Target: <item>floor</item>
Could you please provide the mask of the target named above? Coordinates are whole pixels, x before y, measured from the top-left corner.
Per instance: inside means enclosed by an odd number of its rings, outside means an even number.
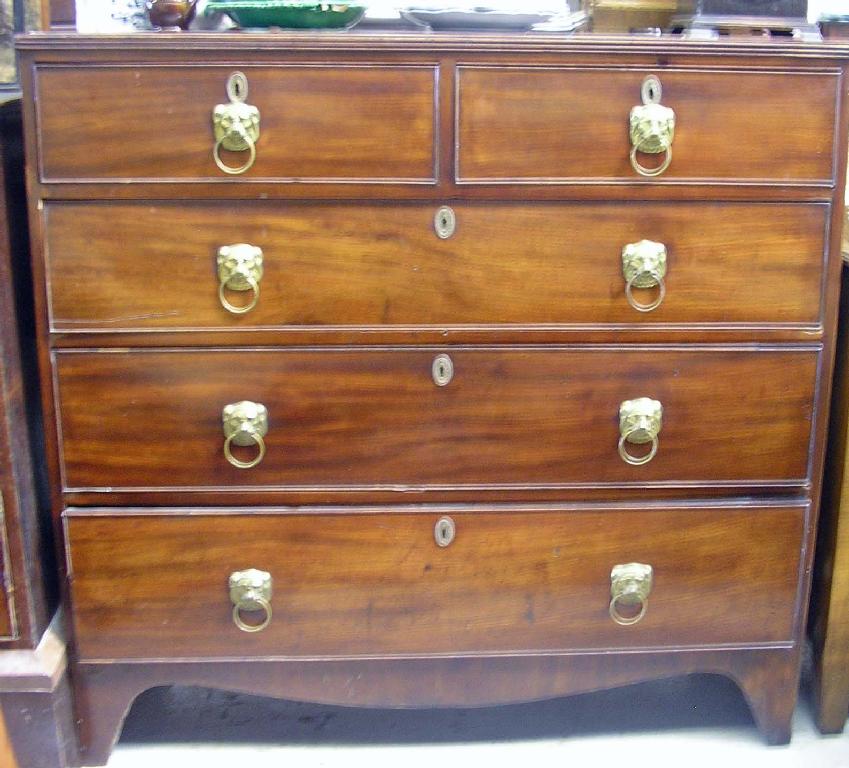
[[[793,743],[788,747],[767,748],[759,738],[742,697],[734,683],[716,676],[693,676],[538,703],[479,710],[421,711],[372,711],[284,702],[199,689],[181,688],[151,690],[136,701],[108,768],[174,768],[197,764],[209,768],[280,768],[346,768],[361,765],[371,768],[448,768],[455,765],[581,768],[597,763],[605,768],[627,762],[629,768],[650,762],[653,768],[760,766],[812,768],[849,768],[849,730],[841,736],[821,737],[813,726],[807,693],[803,693],[795,718]]]

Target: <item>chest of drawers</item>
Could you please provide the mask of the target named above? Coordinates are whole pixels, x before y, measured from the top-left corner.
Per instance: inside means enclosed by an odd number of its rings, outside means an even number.
[[[737,680],[769,742],[789,739],[809,585],[837,304],[847,49],[835,46],[534,36],[350,35],[147,35],[119,38],[49,34],[21,39],[41,353],[56,519],[63,539],[81,734],[88,764],[105,762],[129,704],[145,688],[176,682],[362,706],[474,706],[543,698],[693,672],[718,672]]]

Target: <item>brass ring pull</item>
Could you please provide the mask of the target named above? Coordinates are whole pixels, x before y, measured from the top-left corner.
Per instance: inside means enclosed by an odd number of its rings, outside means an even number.
[[[264,404],[247,401],[241,401],[224,407],[222,413],[223,432],[225,437],[223,450],[226,460],[233,466],[239,469],[250,469],[257,466],[264,458],[266,451],[264,438],[268,431],[268,412]],[[231,449],[232,445],[245,447],[253,445],[258,447],[258,455],[251,461],[242,461],[234,456]]]
[[[246,633],[257,633],[268,627],[272,618],[272,609],[270,603],[272,597],[273,581],[270,573],[251,568],[244,571],[237,571],[230,574],[229,581],[229,587],[230,599],[233,605],[232,619],[237,628]],[[245,622],[241,615],[243,611],[253,612],[261,610],[264,614],[263,620],[257,624],[252,624]]]
[[[626,284],[626,298],[631,307],[637,311],[647,313],[655,310],[662,304],[666,296],[666,286],[663,278],[658,271],[652,270],[648,270],[636,274],[629,279]],[[659,292],[657,298],[652,302],[648,304],[644,304],[636,300],[633,294],[633,288],[644,281],[652,283],[658,287]]]
[[[258,432],[252,431],[243,431],[245,432],[231,434],[225,439],[223,450],[227,461],[233,466],[239,469],[250,469],[255,467],[261,463],[266,453],[266,448],[264,439]],[[259,449],[256,457],[250,461],[243,461],[238,459],[232,454],[231,447],[234,441],[240,434],[248,436],[256,445]]]
[[[670,166],[672,159],[672,150],[671,145],[663,145],[661,151],[665,153],[664,161],[657,168],[649,168],[641,164],[637,158],[637,153],[640,152],[643,145],[634,145],[631,150],[630,157],[631,165],[637,173],[645,177],[656,177],[662,175]],[[659,152],[652,152],[652,154],[659,154]]]
[[[240,315],[250,312],[257,306],[260,295],[259,284],[264,272],[264,254],[260,247],[245,242],[221,246],[218,250],[216,259],[219,284],[219,301],[223,308],[231,314]],[[251,292],[251,299],[246,306],[233,305],[227,298],[227,290],[235,292]]]
[[[225,291],[229,288],[228,282],[220,281],[219,292],[219,299],[222,306],[225,310],[235,315],[240,315],[249,313],[257,306],[259,299],[260,291],[258,282],[252,275],[244,274],[239,277],[248,286],[252,293],[251,301],[247,305],[240,307],[233,304],[227,299]]]
[[[653,584],[653,569],[651,565],[639,563],[630,563],[615,565],[611,572],[611,599],[609,605],[609,615],[616,624],[623,626],[631,626],[638,623],[645,617],[648,607],[648,600]],[[632,616],[630,611],[622,612],[626,608],[635,609],[639,605],[639,609]]]
[[[230,175],[239,175],[243,174],[252,168],[257,157],[256,146],[253,140],[247,134],[240,134],[240,139],[244,142],[245,146],[244,151],[249,151],[249,158],[243,165],[236,167],[226,165],[221,158],[220,151],[222,147],[229,137],[225,136],[218,139],[214,146],[213,154],[216,165],[223,172]]]
[[[659,443],[658,436],[662,428],[663,412],[663,406],[659,401],[643,397],[632,400],[624,401],[620,404],[619,414],[620,422],[620,438],[618,444],[618,452],[624,462],[633,466],[641,466],[647,464],[654,459],[658,451]],[[650,451],[644,456],[634,456],[627,448],[627,444],[642,445],[650,444]]]
[[[642,620],[646,614],[648,606],[648,600],[640,601],[640,610],[638,614],[628,619],[619,612],[619,601],[624,601],[626,596],[620,595],[616,595],[611,599],[609,607],[609,613],[614,622],[622,626],[630,626],[635,624]]]
[[[649,76],[644,80],[641,90],[642,104],[632,108],[630,115],[630,136],[631,144],[630,161],[633,168],[639,175],[646,177],[657,177],[664,173],[670,166],[672,159],[672,144],[674,140],[676,118],[674,110],[661,104],[662,94],[662,86],[657,76]],[[647,154],[666,154],[662,162],[658,167],[650,168],[642,165],[636,156],[641,152]]]
[[[213,155],[217,167],[227,175],[239,175],[245,173],[253,166],[256,159],[256,144],[260,137],[260,113],[257,107],[247,104],[248,86],[247,76],[240,72],[235,72],[228,78],[227,89],[229,103],[217,105],[213,111],[212,120],[215,141]],[[231,151],[238,152],[245,151],[249,152],[248,160],[242,165],[237,167],[229,166],[223,162],[220,153],[222,148]]]
[[[249,624],[243,620],[241,616],[242,606],[238,604],[234,605],[232,614],[233,622],[241,631],[249,633],[257,633],[267,628],[272,620],[272,609],[269,601],[260,596],[253,596],[253,602],[265,613],[263,621],[258,624]]]
[[[647,464],[654,459],[658,451],[659,443],[657,436],[652,436],[651,441],[651,448],[648,454],[642,457],[637,457],[629,453],[626,446],[628,442],[632,442],[638,431],[638,429],[624,434],[620,438],[618,446],[618,451],[621,458],[630,465],[635,466],[641,466]]]

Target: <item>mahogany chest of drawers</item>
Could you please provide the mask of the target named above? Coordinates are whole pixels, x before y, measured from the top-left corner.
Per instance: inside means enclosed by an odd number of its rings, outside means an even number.
[[[88,764],[104,763],[133,697],[153,685],[188,683],[348,705],[409,706],[478,705],[536,699],[690,672],[717,672],[738,681],[768,742],[787,741],[795,699],[814,539],[836,321],[848,48],[820,45],[590,37],[403,35],[142,35],[124,38],[48,34],[21,39],[42,368],[56,519],[62,533],[82,740]]]

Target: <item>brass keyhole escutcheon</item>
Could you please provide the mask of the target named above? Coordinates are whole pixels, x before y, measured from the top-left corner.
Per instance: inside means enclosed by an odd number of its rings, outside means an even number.
[[[456,535],[456,527],[452,517],[446,516],[439,519],[435,525],[434,534],[435,542],[439,547],[444,548],[451,545]]]
[[[248,95],[248,83],[247,78],[244,73],[237,71],[231,74],[227,84],[227,95],[231,102],[246,102]]]
[[[453,209],[448,206],[442,206],[437,211],[434,218],[434,228],[437,235],[440,239],[448,239],[452,237],[456,230],[456,215]]]
[[[452,359],[446,354],[440,354],[434,360],[432,364],[432,374],[434,382],[437,386],[443,387],[448,385],[452,380],[454,376],[454,365]]]
[[[651,75],[644,79],[641,89],[641,96],[643,104],[660,104],[662,100],[662,84],[657,76]]]

